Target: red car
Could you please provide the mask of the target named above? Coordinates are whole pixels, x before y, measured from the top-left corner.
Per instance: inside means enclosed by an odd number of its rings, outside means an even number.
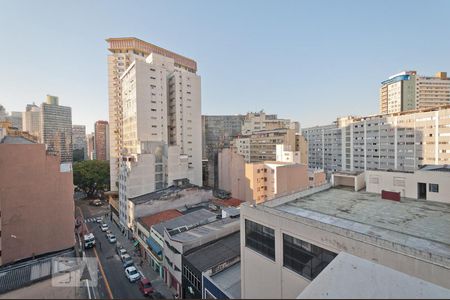
[[[139,281],[138,286],[139,284],[139,290],[146,296],[147,296],[154,292],[154,288],[153,288],[151,283],[148,279],[144,278],[141,278]]]

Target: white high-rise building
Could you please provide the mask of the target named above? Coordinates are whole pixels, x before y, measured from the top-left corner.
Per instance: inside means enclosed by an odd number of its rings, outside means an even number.
[[[26,107],[26,111],[22,113],[22,125],[23,131],[26,131],[31,134],[37,137],[41,136],[40,135],[40,110],[39,106],[38,106],[33,103],[34,104],[28,104]]]
[[[134,226],[127,221],[127,199],[167,187],[173,184],[173,180],[187,178],[191,183],[202,186],[202,146],[200,77],[194,72],[179,65],[174,58],[169,57],[152,52],[145,60],[135,59],[123,73],[120,77],[122,108],[121,150],[119,174],[119,218],[123,226]]]
[[[446,72],[439,72],[434,76],[423,76],[417,75],[416,71],[406,71],[393,75],[381,83],[380,94],[380,113],[394,113],[417,109],[428,108],[441,105],[446,105],[450,104],[450,78],[448,78]]]
[[[108,82],[109,104],[109,118],[110,142],[109,144],[110,158],[111,191],[118,191],[118,175],[123,146],[123,132],[122,86],[120,77],[135,60],[145,61],[148,56],[153,53],[161,55],[165,57],[173,59],[173,68],[185,71],[184,73],[195,75],[197,68],[196,62],[190,59],[147,42],[131,37],[123,38],[111,38],[107,39],[108,45],[108,49],[111,53],[108,57]]]
[[[308,163],[310,168],[322,168],[329,172],[344,171],[389,170],[412,171],[416,170],[427,164],[442,165],[450,163],[450,105],[423,109],[406,112],[362,117],[351,117],[339,118],[333,125],[319,126],[303,129],[302,133],[308,143]]]

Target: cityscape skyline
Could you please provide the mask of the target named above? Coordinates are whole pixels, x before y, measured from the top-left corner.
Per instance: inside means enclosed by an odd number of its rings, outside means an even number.
[[[0,13],[1,33],[6,39],[15,44],[15,51],[0,50],[0,61],[10,72],[0,75],[5,87],[0,93],[0,103],[9,111],[24,111],[27,103],[43,103],[46,93],[60,96],[61,102],[73,108],[73,124],[87,125],[87,132],[92,132],[96,120],[103,119],[108,120],[107,71],[105,40],[110,37],[133,36],[185,55],[199,62],[198,73],[203,79],[202,90],[202,115],[244,114],[249,111],[264,111],[301,122],[301,127],[328,124],[339,116],[352,115],[369,115],[378,113],[380,83],[389,76],[405,70],[416,70],[419,74],[432,75],[437,72],[450,70],[450,63],[444,57],[450,48],[450,42],[441,38],[438,48],[435,40],[445,33],[445,13],[450,7],[448,2],[438,1],[431,7],[423,3],[389,3],[389,10],[385,11],[382,4],[353,4],[353,15],[341,4],[328,3],[325,10],[322,3],[292,2],[281,8],[271,3],[258,4],[252,17],[247,13],[256,6],[251,2],[239,5],[239,12],[234,14],[234,21],[227,26],[222,25],[230,21],[226,16],[236,7],[235,3],[220,4],[221,14],[208,13],[212,7],[209,3],[170,4],[163,9],[158,3],[142,4],[160,12],[149,21],[145,17],[146,9],[140,10],[130,22],[115,22],[122,15],[132,12],[128,9],[101,11],[107,2],[95,2],[88,12],[83,4],[71,5],[71,17],[61,13],[64,8],[55,1],[53,11],[45,11],[45,5],[28,3],[29,11],[19,10],[21,2],[7,3]],[[173,23],[163,27],[151,26],[168,17],[174,13]],[[406,24],[414,19],[414,30],[395,24]],[[81,25],[70,20],[83,16],[85,23]],[[18,82],[28,82],[27,89],[19,89]],[[322,12],[322,18],[311,19],[317,14],[319,7]],[[414,37],[421,34],[421,44],[416,44]],[[33,44],[33,51],[26,51],[26,44]],[[320,116],[311,113],[322,109]],[[266,76],[282,72],[283,76]],[[382,14],[383,18],[370,17]],[[347,92],[351,85],[353,93]],[[278,54],[283,51],[282,59]]]

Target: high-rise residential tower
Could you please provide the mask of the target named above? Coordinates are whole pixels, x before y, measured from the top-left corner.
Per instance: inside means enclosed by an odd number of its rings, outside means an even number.
[[[47,150],[59,154],[61,163],[72,163],[72,122],[71,107],[68,107],[59,105],[59,101],[58,97],[47,95],[46,102],[41,104],[41,120],[40,141],[47,145]]]
[[[86,127],[83,125],[73,125],[72,128],[72,138],[74,157],[74,161],[76,155],[78,159],[85,160],[87,157],[87,150],[86,131]]]
[[[26,131],[30,134],[35,136],[39,138],[40,134],[40,110],[39,106],[38,106],[33,103],[34,104],[28,104],[26,107],[26,111],[22,113],[22,131]]]
[[[187,73],[195,74],[197,67],[196,62],[180,55],[144,41],[131,37],[124,38],[111,38],[106,40],[108,43],[108,49],[111,53],[108,57],[108,83],[109,105],[110,147],[110,158],[111,190],[116,192],[119,186],[114,183],[118,182],[119,159],[121,155],[123,135],[122,96],[120,77],[134,60],[139,60],[144,61],[146,57],[153,53],[161,55],[165,57],[173,59],[174,68],[185,70]]]
[[[98,160],[109,160],[109,126],[107,121],[98,121],[96,122],[95,123],[95,133],[94,144],[95,158]]]
[[[393,113],[410,110],[426,108],[442,105],[446,105],[450,104],[450,78],[448,78],[446,72],[439,72],[434,76],[418,76],[416,71],[405,71],[389,77],[388,80],[382,82],[380,90],[380,113]]]

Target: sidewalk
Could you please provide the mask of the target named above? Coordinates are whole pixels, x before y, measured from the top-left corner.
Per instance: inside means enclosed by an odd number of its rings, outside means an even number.
[[[140,263],[141,257],[134,253],[135,248],[132,243],[121,231],[116,223],[108,218],[104,218],[104,222],[106,220],[110,231],[116,236],[117,242],[121,246],[127,250],[127,251],[133,259],[136,267],[147,279],[149,279],[156,291],[160,293],[167,299],[174,299],[175,290],[168,287],[163,280],[150,266],[148,261],[144,261],[144,262],[141,268]]]

